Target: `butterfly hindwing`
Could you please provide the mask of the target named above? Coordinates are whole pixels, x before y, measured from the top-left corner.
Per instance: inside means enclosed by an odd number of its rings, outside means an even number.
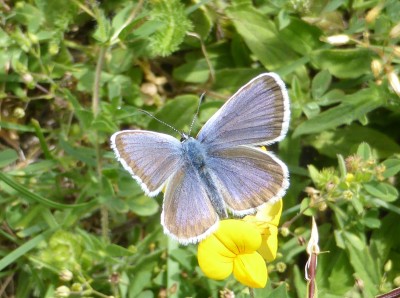
[[[214,180],[218,185],[224,200],[228,208],[236,215],[242,215],[252,213],[259,207],[268,202],[272,203],[281,198],[284,194],[289,185],[288,180],[288,170],[285,164],[282,162],[271,153],[257,148],[246,146],[240,146],[219,151],[214,156],[210,156],[208,162]]]
[[[183,244],[194,243],[198,242],[203,239],[213,231],[217,227],[218,217],[209,199],[204,184],[193,166],[186,164],[175,173],[167,183],[166,188],[163,205],[163,210],[161,218],[161,222],[164,227],[165,232]]]

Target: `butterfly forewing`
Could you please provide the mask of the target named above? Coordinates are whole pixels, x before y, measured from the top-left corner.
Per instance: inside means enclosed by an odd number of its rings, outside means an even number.
[[[287,131],[290,115],[288,94],[282,80],[275,74],[271,73],[267,73],[258,76],[245,85],[234,94],[207,122],[200,131],[197,138],[201,142],[207,146],[208,150],[212,151],[239,145],[265,145],[282,140]]]
[[[182,166],[182,156],[181,143],[173,137],[168,135],[149,131],[131,130],[116,132],[111,139],[112,147],[117,157],[127,171],[131,173],[132,177],[138,181],[147,195],[153,196],[160,192],[164,182]]]
[[[215,229],[218,221],[218,217],[208,197],[204,184],[199,178],[198,174],[192,166],[186,164],[173,175],[167,184],[163,205],[163,210],[161,218],[161,222],[164,227],[164,231],[182,244],[195,243],[203,239]]]
[[[240,146],[223,150],[209,158],[208,164],[213,174],[214,179],[217,183],[222,194],[225,202],[230,210],[237,215],[242,215],[254,212],[256,208],[261,206],[267,202],[275,202],[283,196],[288,186],[288,171],[286,166],[271,153],[260,149],[246,146]]]

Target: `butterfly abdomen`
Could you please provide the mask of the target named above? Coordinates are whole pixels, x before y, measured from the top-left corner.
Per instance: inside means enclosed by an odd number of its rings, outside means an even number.
[[[198,174],[201,181],[205,187],[208,197],[216,211],[219,216],[223,218],[227,217],[226,207],[222,197],[210,173],[210,170],[206,163],[207,157],[206,151],[203,146],[199,141],[191,137],[186,140],[182,142],[183,149],[186,163],[194,168],[196,173]]]

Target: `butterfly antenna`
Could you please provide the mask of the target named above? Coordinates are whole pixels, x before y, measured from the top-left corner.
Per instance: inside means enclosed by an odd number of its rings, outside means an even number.
[[[196,113],[195,114],[192,120],[192,122],[189,129],[188,136],[190,136],[192,129],[196,120],[198,116],[200,107],[202,102],[205,97],[206,93],[204,93],[206,92],[202,93],[200,97],[199,102]]]
[[[137,109],[141,112],[149,116],[157,121],[162,124],[170,128],[174,131],[180,134],[182,138],[184,138],[186,137],[184,133],[183,133],[174,127],[167,123],[159,119],[149,112],[145,110],[139,109]]]

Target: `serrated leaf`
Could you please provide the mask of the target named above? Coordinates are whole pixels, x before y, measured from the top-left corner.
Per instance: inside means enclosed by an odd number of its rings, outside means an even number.
[[[179,46],[183,41],[187,31],[191,30],[192,26],[191,22],[187,17],[183,3],[177,0],[161,0],[152,2],[152,9],[150,12],[150,19],[163,23],[163,26],[158,30],[153,35],[149,37],[149,45],[151,53],[153,56],[157,55],[166,56],[177,50]]]
[[[92,37],[101,43],[105,43],[109,40],[111,32],[111,28],[110,21],[107,19],[102,10],[99,10],[99,14],[97,18],[97,28],[93,34]]]

